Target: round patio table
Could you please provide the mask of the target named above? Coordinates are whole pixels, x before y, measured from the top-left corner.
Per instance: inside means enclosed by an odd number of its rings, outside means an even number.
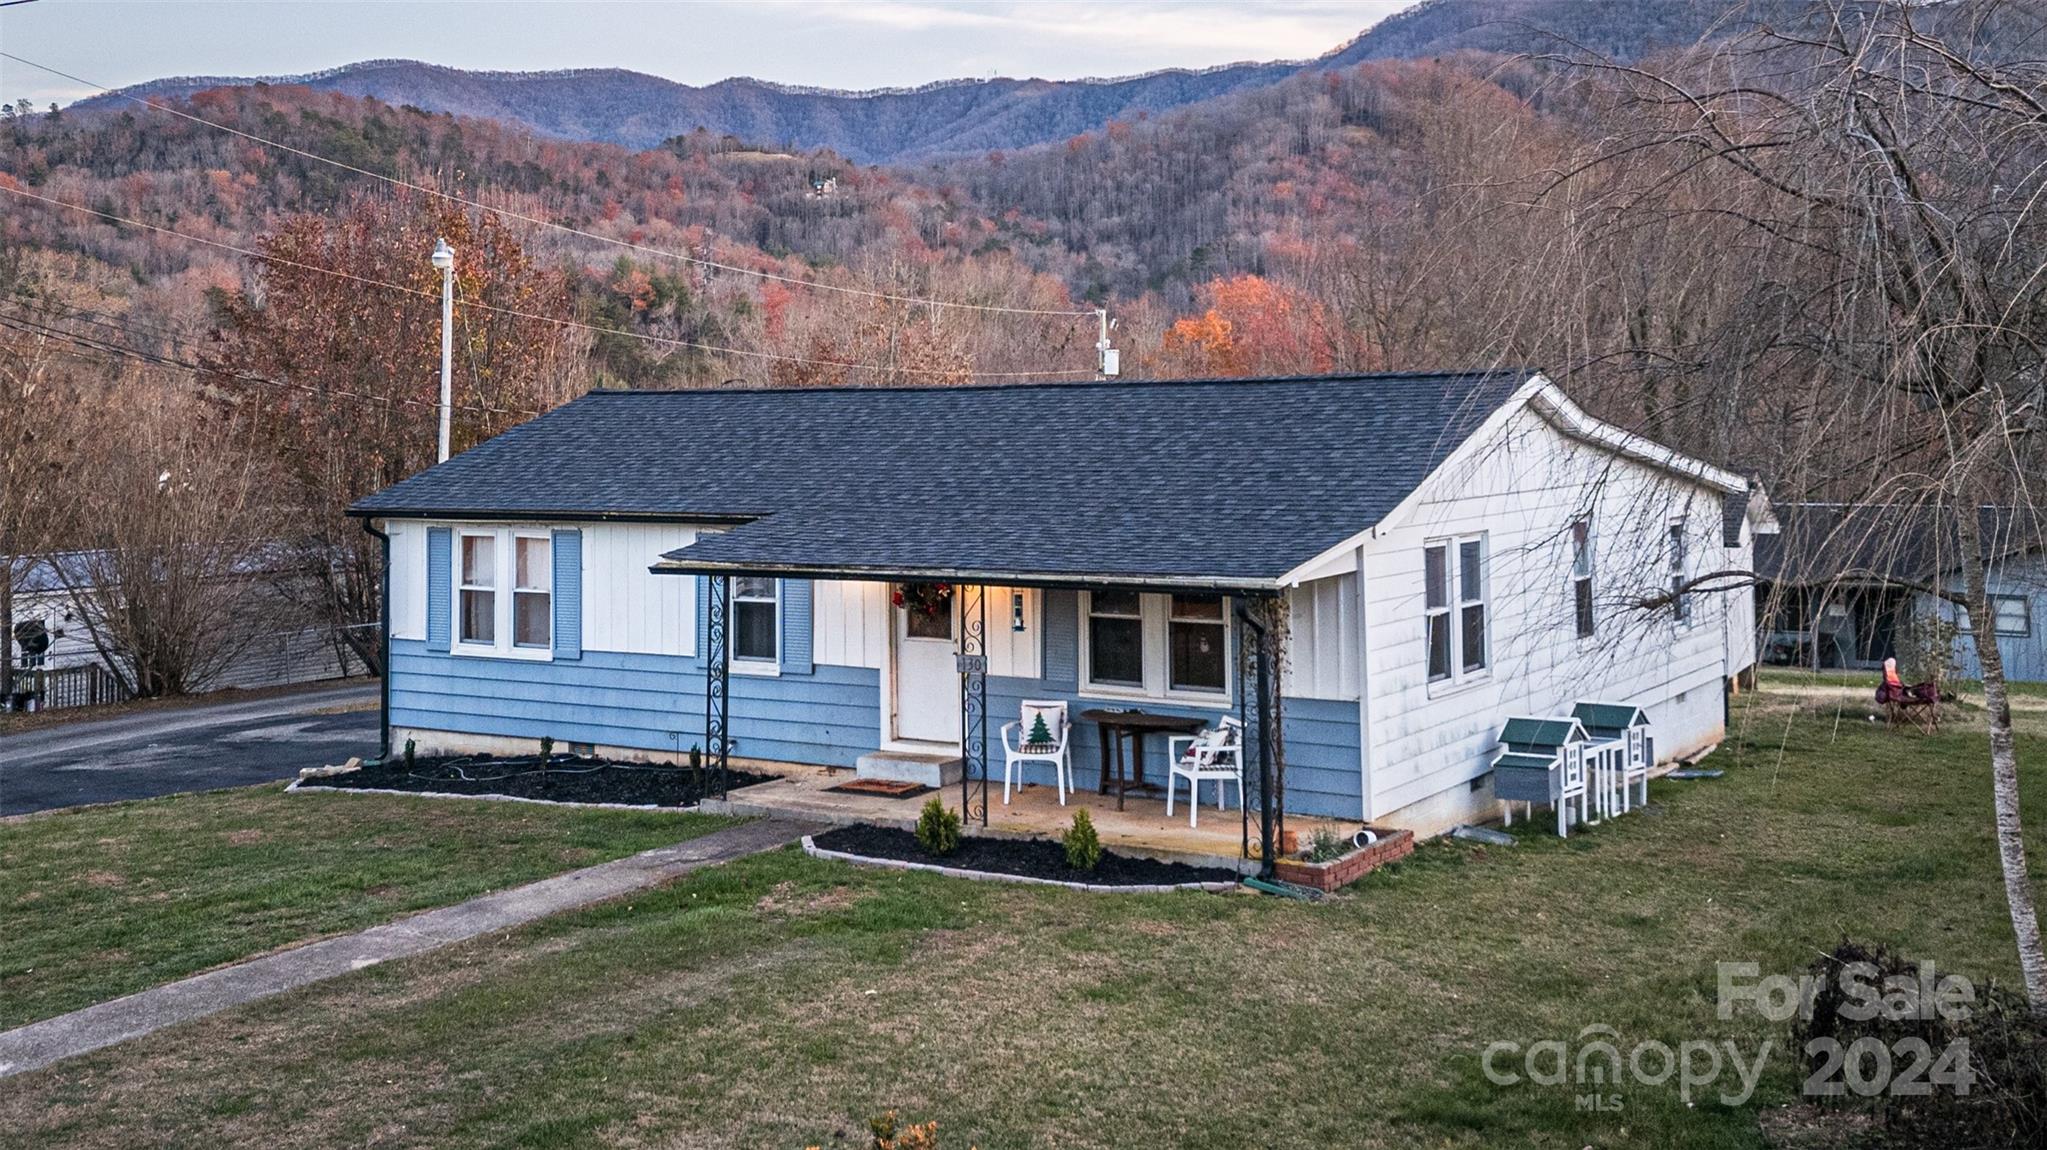
[[[1147,733],[1194,733],[1209,724],[1197,717],[1157,714],[1134,709],[1095,708],[1078,713],[1080,721],[1096,723],[1100,735],[1101,757],[1101,773],[1098,793],[1108,794],[1112,775],[1112,746],[1118,811],[1124,810],[1124,797],[1127,789],[1158,790],[1157,784],[1148,782],[1143,775],[1143,741]],[[1130,770],[1126,772],[1123,743],[1126,736],[1131,743]]]

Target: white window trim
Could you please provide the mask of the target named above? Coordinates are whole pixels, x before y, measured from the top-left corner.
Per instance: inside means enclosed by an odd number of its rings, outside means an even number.
[[[1593,516],[1588,514],[1573,518],[1568,529],[1568,563],[1567,580],[1570,626],[1580,645],[1595,643],[1599,637],[1599,614],[1596,597],[1598,584],[1597,567],[1598,548]],[[1577,584],[1582,581],[1588,585],[1588,603],[1592,624],[1589,630],[1580,633],[1577,615]],[[1585,524],[1585,570],[1582,576],[1578,573],[1575,534],[1578,523]]]
[[[1698,623],[1697,605],[1692,591],[1677,592],[1675,587],[1689,579],[1692,553],[1686,533],[1687,516],[1672,516],[1667,522],[1664,534],[1665,586],[1672,594],[1672,618],[1674,630],[1688,630]],[[1672,546],[1673,535],[1678,542],[1678,547],[1673,554]]]
[[[2001,637],[2012,638],[2030,637],[2035,623],[2029,597],[2024,595],[1993,593],[1987,595],[1994,635]],[[2026,625],[2024,630],[2008,630],[1997,626],[1997,606],[2002,601],[2014,601],[2020,603],[2021,615]],[[1972,625],[1972,614],[1967,610],[1958,606],[1955,613],[1959,634],[1973,634],[1975,629]]]
[[[1487,532],[1426,539],[1423,545],[1424,558],[1422,595],[1424,626],[1421,637],[1422,655],[1421,662],[1428,698],[1453,694],[1482,685],[1492,678],[1495,623],[1490,582],[1491,551]],[[1426,551],[1436,547],[1444,548],[1447,608],[1450,676],[1430,679],[1428,672],[1428,641],[1426,620],[1433,611],[1427,607]],[[1484,666],[1467,671],[1463,665],[1463,608],[1473,604],[1483,605],[1486,615]],[[1461,558],[1462,545],[1476,541],[1480,550],[1480,599],[1468,600],[1463,597]]]
[[[775,652],[771,658],[745,657],[738,654],[736,647],[737,631],[737,606],[740,601],[735,579],[728,577],[727,596],[728,668],[736,674],[771,677],[780,676],[784,640],[783,627],[785,605],[783,601],[783,581],[779,578],[770,580],[774,591],[766,601],[756,597],[749,598],[749,602],[773,602],[775,614],[774,640]]]
[[[1077,694],[1083,698],[1130,701],[1137,700],[1184,703],[1201,706],[1228,705],[1235,697],[1236,650],[1232,600],[1223,596],[1224,666],[1224,685],[1220,692],[1170,688],[1170,594],[1140,593],[1141,660],[1144,682],[1141,686],[1093,682],[1091,640],[1092,592],[1082,591],[1078,606],[1079,684]]]
[[[552,661],[554,652],[553,541],[551,529],[531,526],[471,527],[453,527],[449,586],[445,591],[450,597],[450,654],[463,657]],[[549,596],[549,642],[536,648],[513,644],[513,614],[516,568],[516,541],[521,538],[545,540],[549,545],[549,560],[546,571],[546,589]],[[494,642],[488,644],[463,641],[461,631],[462,540],[471,537],[493,537],[493,576]]]

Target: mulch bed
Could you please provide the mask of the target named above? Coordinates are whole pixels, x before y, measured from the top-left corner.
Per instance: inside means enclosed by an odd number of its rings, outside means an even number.
[[[929,855],[909,830],[853,824],[813,837],[818,848],[873,858],[912,862],[983,872],[1103,886],[1143,886],[1214,882],[1235,884],[1243,877],[1234,870],[1189,865],[1104,851],[1096,869],[1086,872],[1068,867],[1061,844],[1051,841],[965,837],[955,853],[943,857]]]
[[[708,787],[713,798],[717,794],[715,772],[684,766],[621,762],[564,755],[553,756],[543,774],[539,756],[506,757],[474,756],[417,758],[409,769],[401,757],[382,763],[366,762],[356,771],[304,780],[301,786],[410,791],[474,796],[492,795],[570,803],[598,803],[640,806],[685,807],[698,805]],[[733,769],[727,772],[729,789],[772,780],[772,776]]]

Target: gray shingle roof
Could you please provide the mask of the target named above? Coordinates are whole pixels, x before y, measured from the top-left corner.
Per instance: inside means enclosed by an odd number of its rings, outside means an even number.
[[[1018,581],[1103,577],[1222,586],[1267,582],[1381,520],[1530,376],[1519,370],[1223,381],[1131,382],[948,388],[594,392],[357,503],[351,511],[366,516],[580,519],[624,516],[743,523],[674,554],[678,561],[726,570],[1016,576]]]

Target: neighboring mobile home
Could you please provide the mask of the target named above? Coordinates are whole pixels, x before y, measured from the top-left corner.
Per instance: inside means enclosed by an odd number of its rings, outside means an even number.
[[[1589,697],[1643,707],[1664,758],[1693,754],[1723,737],[1725,684],[1753,662],[1755,630],[1749,591],[1668,593],[1691,577],[1750,566],[1743,480],[1590,418],[1539,374],[1481,373],[970,387],[592,393],[361,502],[353,510],[390,537],[390,735],[421,750],[529,750],[539,738],[664,759],[706,742],[708,688],[723,687],[720,714],[741,758],[889,770],[909,756],[958,757],[983,704],[990,733],[1030,698],[1203,717],[1236,712],[1245,688],[1233,602],[1282,595],[1291,607],[1282,680],[1287,810],[1433,831],[1496,813],[1488,762],[1506,715],[1555,713]],[[1094,728],[1075,725],[1076,773],[1095,761]],[[1153,739],[1148,775],[1164,778],[1163,748]]]

